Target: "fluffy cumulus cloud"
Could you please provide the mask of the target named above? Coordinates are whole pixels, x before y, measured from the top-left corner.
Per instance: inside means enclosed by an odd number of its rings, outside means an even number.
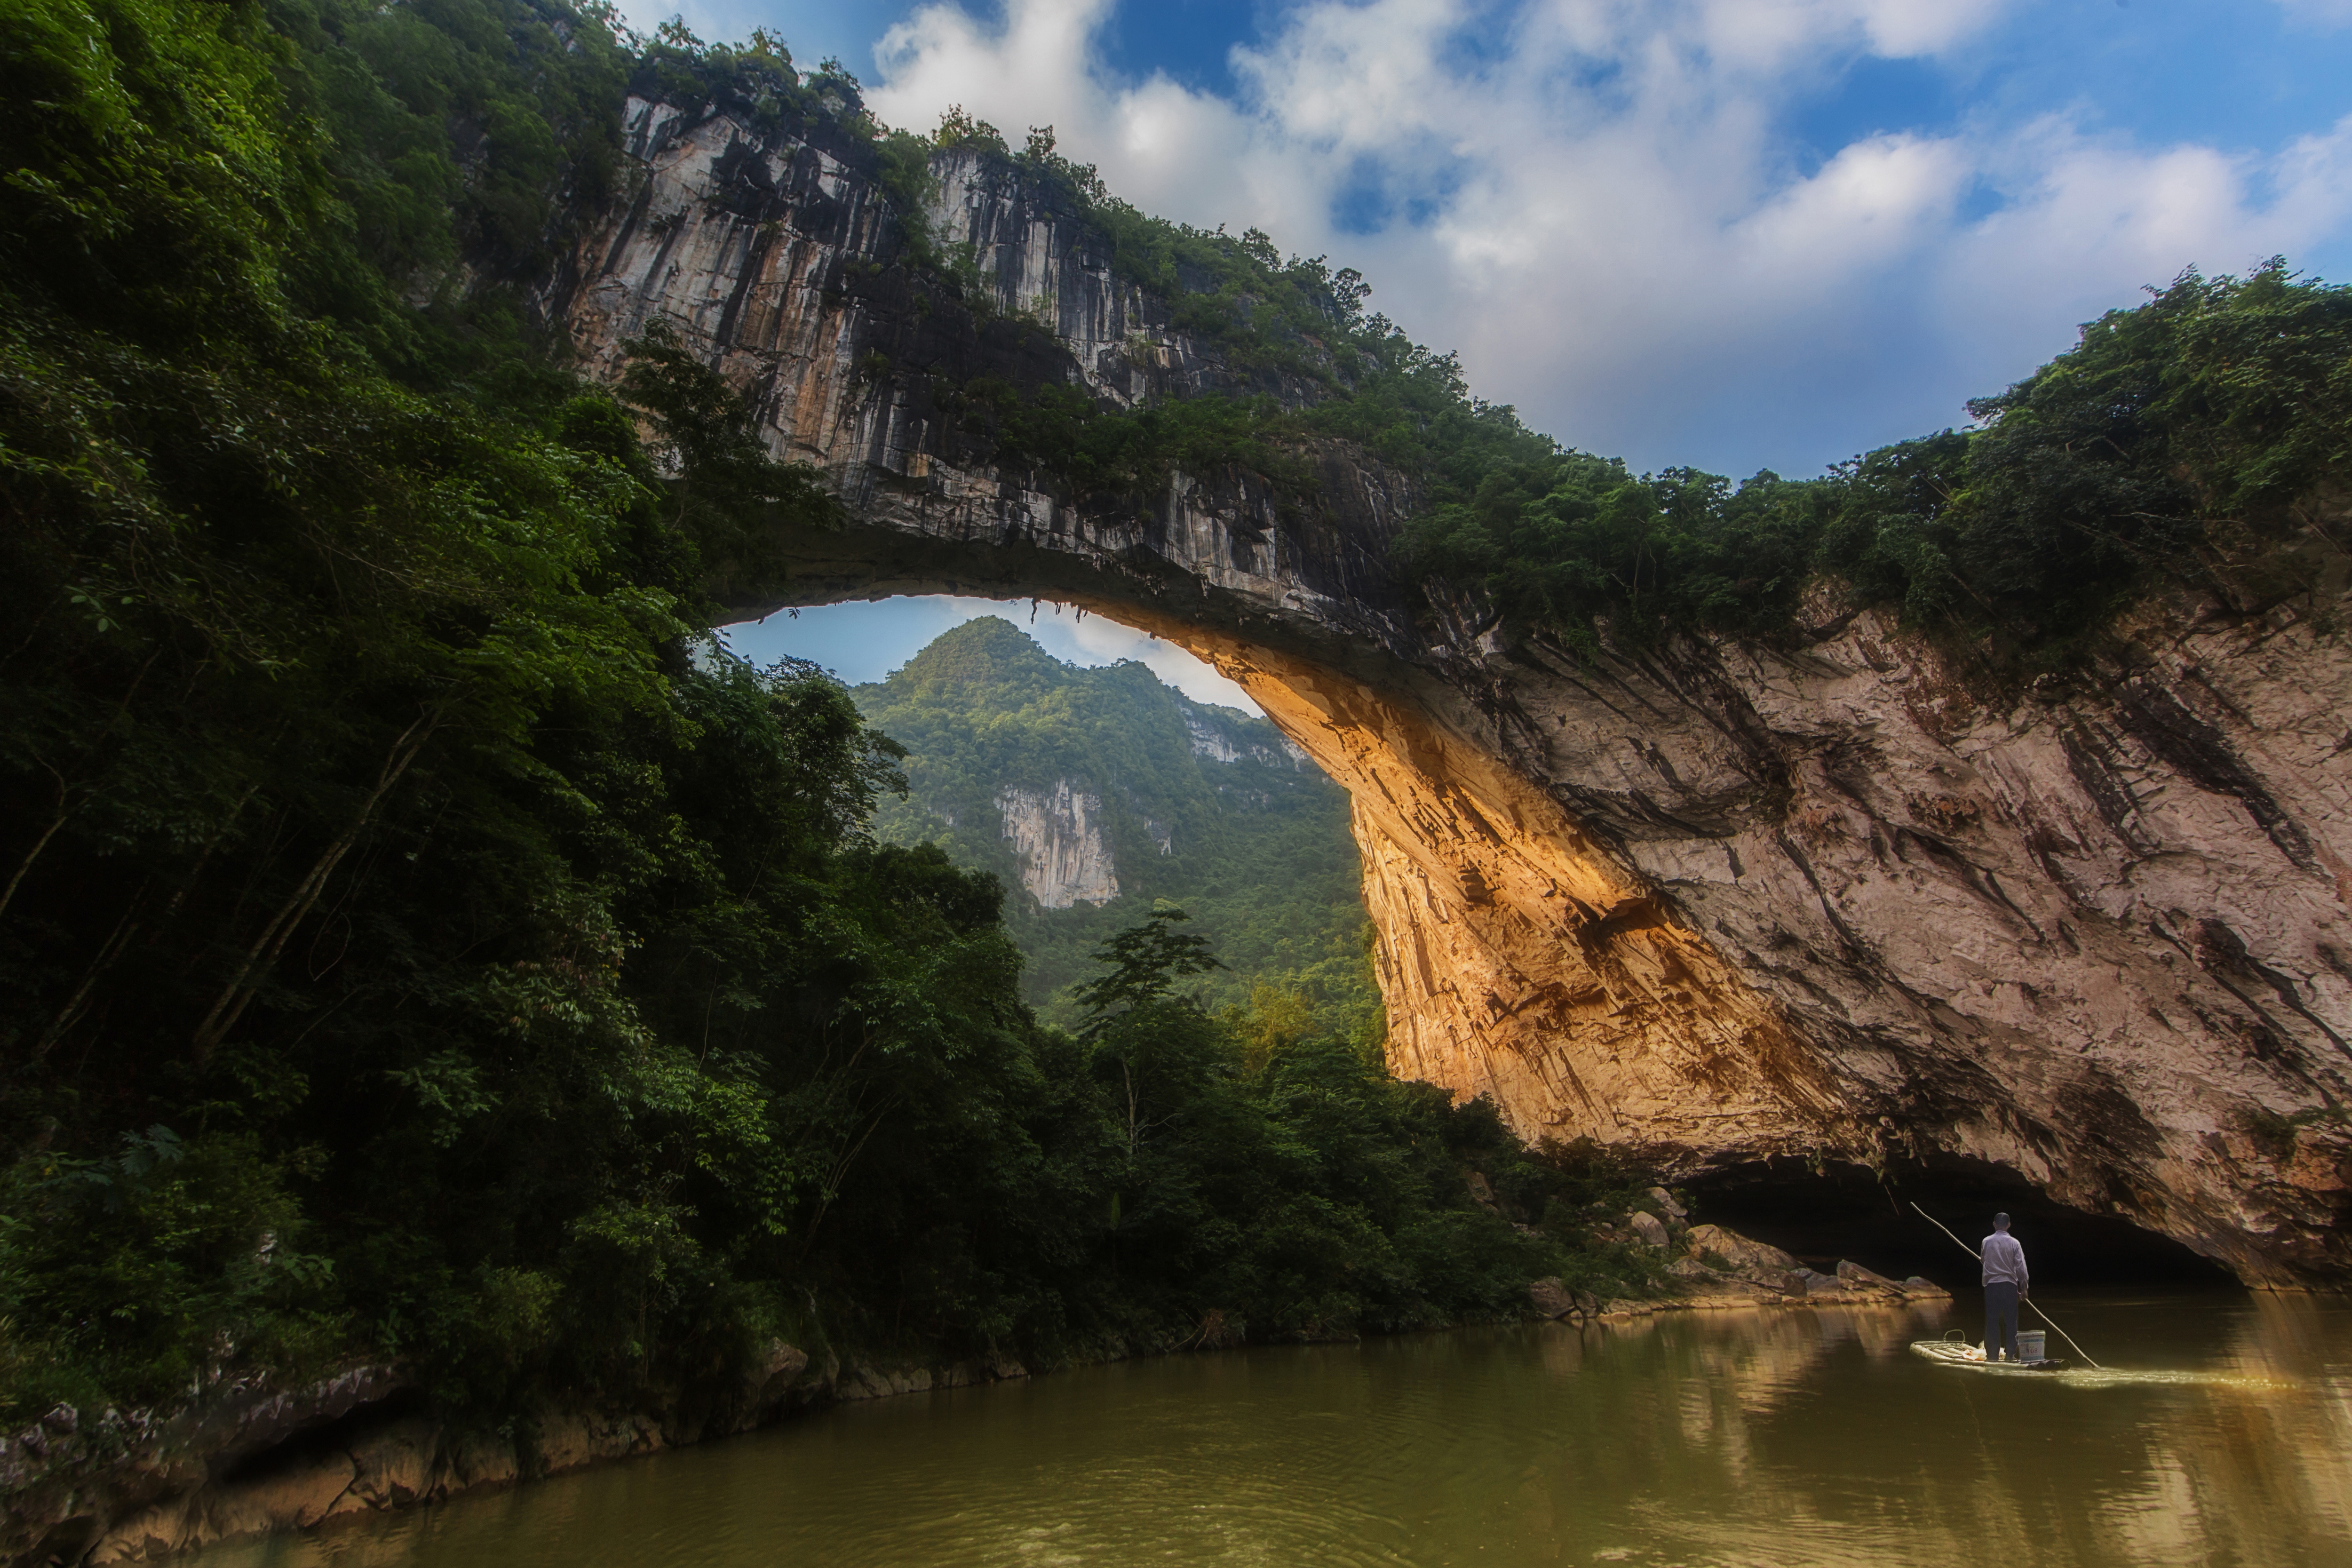
[[[2303,254],[2352,221],[2352,121],[2269,151],[2146,144],[2060,110],[2024,120],[1960,114],[1932,131],[1874,132],[1818,148],[1790,129],[1800,110],[1863,65],[1953,58],[2011,17],[2012,0],[1305,0],[1279,12],[1256,46],[1234,51],[1232,97],[1108,72],[1098,50],[1112,0],[1005,0],[1000,11],[940,0],[914,11],[880,42],[872,106],[892,122],[928,128],[952,103],[1019,133],[1042,123],[1138,206],[1202,226],[1263,226],[1289,249],[1360,267],[1378,289],[1373,302],[1424,342],[1460,350],[1475,387],[1574,444],[1650,465],[1806,472],[1855,449],[1957,421],[1964,397],[2000,387],[2070,342],[2073,325],[2192,264],[2235,270],[2272,253]],[[2292,0],[2315,23],[2352,8],[2352,0]]]

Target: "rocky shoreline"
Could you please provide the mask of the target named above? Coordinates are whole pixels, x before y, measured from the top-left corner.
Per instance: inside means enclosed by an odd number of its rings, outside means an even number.
[[[753,1430],[822,1405],[1028,1376],[1014,1362],[891,1368],[827,1358],[814,1364],[803,1351],[777,1340],[735,1387],[633,1412],[550,1410],[504,1434],[467,1431],[425,1414],[419,1393],[399,1367],[361,1366],[299,1387],[277,1387],[265,1378],[240,1379],[217,1389],[199,1405],[164,1418],[111,1409],[89,1419],[67,1405],[0,1439],[0,1566],[23,1568],[148,1562],[202,1546],[381,1513]]]
[[[1631,1215],[1624,1227],[1643,1245],[1673,1255],[1664,1268],[1676,1293],[1664,1299],[1603,1298],[1567,1287],[1557,1277],[1537,1280],[1528,1289],[1531,1308],[1553,1321],[1622,1320],[1679,1310],[1771,1307],[1887,1306],[1950,1301],[1950,1291],[1916,1275],[1897,1282],[1853,1261],[1840,1260],[1828,1274],[1807,1267],[1787,1251],[1708,1223],[1686,1227],[1642,1210]],[[1677,1223],[1683,1215],[1661,1189],[1651,1194]]]
[[[0,1440],[0,1568],[100,1565],[152,1561],[198,1547],[395,1510],[757,1429],[827,1405],[1027,1377],[1031,1369],[1011,1361],[899,1367],[823,1358],[777,1340],[734,1386],[632,1412],[548,1410],[504,1433],[470,1432],[433,1417],[404,1370],[387,1365],[361,1366],[294,1388],[257,1377],[228,1382],[194,1407],[164,1417],[110,1409],[92,1418],[64,1405]],[[1681,1310],[1773,1307],[1884,1306],[1950,1300],[1948,1292],[1916,1277],[1898,1283],[1847,1261],[1829,1274],[1808,1268],[1785,1251],[1713,1225],[1684,1226],[1674,1200],[1656,1193],[1674,1223],[1640,1211],[1614,1229],[1674,1256],[1664,1270],[1676,1293],[1663,1299],[1601,1298],[1547,1278],[1529,1286],[1532,1314],[1557,1321],[1602,1322]]]

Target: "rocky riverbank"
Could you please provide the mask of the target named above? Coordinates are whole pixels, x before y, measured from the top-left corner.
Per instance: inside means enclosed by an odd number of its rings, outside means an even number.
[[[823,1405],[1027,1376],[1029,1370],[1013,1362],[891,1368],[827,1358],[814,1363],[803,1350],[776,1341],[734,1387],[630,1411],[549,1410],[499,1432],[470,1431],[426,1414],[420,1394],[397,1367],[370,1365],[291,1388],[257,1377],[222,1385],[195,1406],[167,1417],[110,1410],[90,1417],[64,1405],[0,1440],[0,1565],[22,1568],[145,1562],[226,1540],[313,1527],[345,1518],[379,1513],[751,1430]]]
[[[1853,1261],[1840,1260],[1830,1273],[1813,1269],[1783,1249],[1708,1223],[1686,1226],[1640,1210],[1630,1216],[1623,1228],[1642,1243],[1671,1256],[1664,1268],[1672,1294],[1654,1299],[1607,1298],[1572,1289],[1555,1277],[1536,1281],[1529,1288],[1530,1305],[1540,1314],[1555,1321],[1622,1320],[1664,1311],[1762,1307],[1881,1306],[1950,1300],[1949,1291],[1916,1275],[1897,1282]],[[1672,1221],[1682,1219],[1677,1205],[1668,1210]]]
[[[635,1410],[550,1409],[491,1433],[464,1428],[429,1414],[421,1392],[397,1366],[365,1366],[292,1387],[259,1376],[225,1382],[191,1407],[167,1415],[111,1410],[90,1416],[65,1405],[0,1440],[0,1568],[97,1565],[151,1561],[220,1541],[320,1526],[753,1430],[827,1405],[1029,1376],[1030,1369],[1013,1361],[894,1367],[822,1356],[775,1340],[733,1386],[652,1401]],[[1595,1238],[1662,1254],[1665,1296],[1602,1298],[1547,1278],[1529,1287],[1529,1308],[1543,1319],[1599,1322],[1685,1310],[1892,1304],[1949,1300],[1948,1292],[1917,1277],[1898,1282],[1850,1261],[1819,1272],[1782,1249],[1711,1224],[1689,1225],[1680,1202],[1656,1187],[1647,1209],[1595,1223]],[[1207,1331],[1190,1343],[1215,1347],[1223,1336]]]

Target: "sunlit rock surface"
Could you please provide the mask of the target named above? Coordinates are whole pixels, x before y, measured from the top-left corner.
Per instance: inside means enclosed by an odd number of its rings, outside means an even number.
[[[1147,496],[1074,498],[1042,475],[994,468],[952,416],[951,389],[984,374],[1017,388],[1079,384],[1113,405],[1202,389],[1300,395],[1276,374],[1234,372],[1110,268],[1100,240],[1000,164],[943,153],[929,224],[973,251],[991,296],[978,314],[902,263],[899,224],[848,139],[764,142],[724,114],[636,100],[627,113],[638,184],[598,222],[543,300],[599,374],[616,369],[624,338],[667,315],[755,401],[775,451],[821,466],[857,519],[845,531],[797,541],[796,603],[928,591],[1054,597],[1115,616],[1211,658],[1353,797],[1397,1071],[1494,1097],[1523,1134],[1599,1140],[1687,1175],[1781,1155],[1878,1164],[1969,1157],[2013,1169],[2071,1205],[2130,1217],[2265,1283],[2347,1279],[2352,954],[2346,917],[2352,652],[2290,605],[2247,616],[2202,601],[2151,605],[2135,630],[2133,662],[2020,697],[1989,700],[1879,616],[1815,612],[1816,632],[1796,651],[1690,642],[1583,663],[1539,642],[1507,647],[1471,598],[1430,599],[1388,574],[1387,545],[1416,499],[1398,475],[1343,446],[1310,449],[1318,504],[1288,511],[1249,473],[1184,474]]]

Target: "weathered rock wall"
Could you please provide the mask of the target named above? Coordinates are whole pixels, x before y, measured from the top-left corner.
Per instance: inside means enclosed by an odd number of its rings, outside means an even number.
[[[677,324],[730,381],[750,393],[778,454],[817,464],[861,515],[926,518],[928,532],[1034,532],[1045,549],[1118,548],[1033,475],[986,467],[954,416],[954,391],[984,375],[1025,395],[1043,385],[1078,384],[1114,406],[1202,391],[1265,392],[1296,401],[1300,391],[1274,372],[1240,375],[1170,321],[1169,306],[1113,276],[1104,239],[1000,161],[969,150],[939,155],[937,205],[920,216],[893,214],[877,184],[856,165],[858,144],[835,133],[763,141],[735,117],[632,98],[625,106],[626,146],[637,172],[629,205],[608,215],[543,294],[542,307],[567,325],[592,374],[616,374],[626,341],[657,318]],[[1240,500],[1247,517],[1211,517],[1237,500],[1221,493],[1206,510],[1183,503],[1197,481],[1180,481],[1163,522],[1244,560],[1275,521],[1270,497]],[[912,266],[905,226],[926,225],[943,251],[971,247],[983,286],[969,302]]]
[[[1992,707],[1951,679],[1936,655],[1866,613],[1798,654],[1722,644],[1584,666],[1537,647],[1454,664],[1459,700],[1403,701],[1256,649],[1195,637],[1353,793],[1398,1070],[1495,1096],[1523,1131],[1627,1146],[1683,1172],[1790,1153],[1897,1165],[1967,1157],[2013,1169],[2062,1202],[2168,1233],[2257,1282],[2341,1279],[2352,1153],[2343,1120],[2352,1000],[2345,908],[2352,649],[2285,610],[2249,622],[2187,605],[2149,605],[2135,633],[2147,663]]]
[[[1189,732],[1192,754],[1229,764],[1249,760],[1271,768],[1286,768],[1294,772],[1304,770],[1309,760],[1303,748],[1284,737],[1275,748],[1236,737],[1216,716],[1192,704],[1180,701],[1179,707]]]
[[[1003,816],[1003,834],[1022,861],[1022,885],[1045,909],[1065,909],[1081,901],[1101,904],[1118,897],[1115,858],[1103,831],[1102,799],[1066,778],[1048,790],[1007,788],[995,800]]]
[[[545,298],[594,368],[612,370],[623,338],[658,313],[680,321],[722,373],[753,394],[776,450],[822,466],[856,517],[844,531],[796,540],[795,603],[928,591],[1055,597],[1115,616],[1212,658],[1353,795],[1398,1070],[1495,1097],[1523,1133],[1595,1137],[1691,1174],[1784,1155],[1885,1165],[1981,1159],[2019,1172],[2069,1205],[2134,1219],[2265,1283],[2345,1279],[2352,1149],[2342,1113],[2352,1032],[2352,942],[2345,931],[2352,652],[2326,630],[2344,587],[2250,617],[2207,602],[2149,605],[2126,664],[2016,699],[1990,700],[1879,616],[1816,614],[1820,633],[1793,652],[1721,642],[1611,652],[1591,666],[1539,643],[1505,647],[1472,601],[1426,597],[1389,576],[1386,550],[1415,495],[1381,464],[1336,445],[1308,452],[1320,493],[1302,515],[1244,472],[1181,475],[1147,496],[1072,497],[1045,476],[1001,468],[952,416],[951,390],[972,377],[1086,386],[1111,404],[1214,387],[1298,391],[1233,373],[1153,300],[1111,274],[1100,239],[1000,163],[943,155],[929,224],[975,250],[994,298],[977,312],[906,263],[899,223],[846,143],[759,139],[720,112],[633,102],[628,132],[642,179]]]

